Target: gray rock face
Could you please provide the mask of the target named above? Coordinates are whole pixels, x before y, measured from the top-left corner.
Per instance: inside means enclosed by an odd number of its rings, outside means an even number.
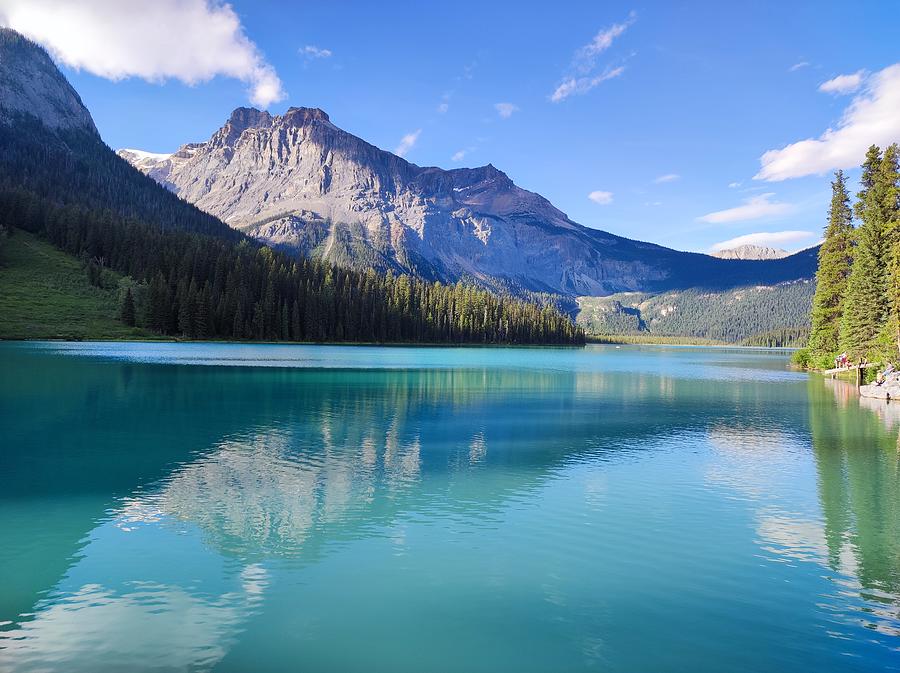
[[[90,114],[73,88],[59,71],[46,51],[15,31],[0,27],[0,118],[9,118],[14,115],[25,113],[35,116],[51,129],[75,129],[98,134]]]
[[[722,259],[753,260],[760,260],[779,259],[789,256],[790,253],[782,249],[747,244],[713,253],[713,256]]]
[[[578,225],[540,195],[521,189],[493,165],[452,170],[413,165],[336,127],[321,109],[291,108],[281,117],[250,108],[239,108],[207,142],[183,145],[174,155],[153,158],[133,150],[120,150],[119,154],[185,199],[239,229],[274,246],[322,256],[343,265],[399,271],[441,281],[474,280],[486,286],[577,295],[605,295],[620,291],[660,289],[708,265],[724,278],[736,270],[727,262],[641,243]]]

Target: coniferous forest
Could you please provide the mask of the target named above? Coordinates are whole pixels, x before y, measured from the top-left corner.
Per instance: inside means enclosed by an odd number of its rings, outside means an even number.
[[[845,176],[838,170],[832,183],[832,197],[824,239],[820,249],[816,291],[813,301],[809,347],[798,354],[798,362],[820,368],[831,367],[837,353],[846,352],[852,361],[866,359],[872,362],[896,361],[900,347],[900,171],[898,167],[899,146],[894,144],[883,150],[875,146],[869,148],[862,166],[860,189],[852,206]]]
[[[445,285],[397,276],[347,270],[319,260],[293,257],[258,244],[170,193],[120,159],[95,136],[81,132],[54,133],[29,116],[21,116],[14,125],[0,126],[0,229],[19,227],[44,237],[59,248],[83,259],[92,282],[102,283],[106,268],[129,278],[122,293],[121,320],[127,324],[137,324],[165,335],[202,338],[310,341],[458,343],[491,344],[583,344],[584,332],[552,305],[527,302],[461,284]]]

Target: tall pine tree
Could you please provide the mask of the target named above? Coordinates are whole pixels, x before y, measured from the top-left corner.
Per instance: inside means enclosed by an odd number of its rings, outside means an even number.
[[[839,330],[843,300],[851,270],[853,229],[850,201],[843,172],[837,171],[832,186],[833,193],[824,240],[819,250],[816,280],[816,291],[813,301],[809,347],[814,355],[834,354],[839,346]]]
[[[879,203],[881,214],[885,221],[885,227],[890,246],[888,272],[888,299],[890,318],[888,329],[888,338],[893,341],[900,353],[900,167],[898,167],[898,156],[900,156],[900,147],[895,143],[886,150],[881,170],[883,189]]]
[[[851,273],[848,282],[841,323],[841,345],[854,357],[876,358],[883,354],[888,334],[888,323],[891,312],[888,289],[889,285],[888,271],[893,253],[893,244],[896,234],[891,223],[896,214],[897,146],[892,144],[882,156],[879,148],[872,146],[867,153],[861,178],[862,188],[856,208],[862,223],[858,229]],[[892,211],[891,199],[895,202]]]

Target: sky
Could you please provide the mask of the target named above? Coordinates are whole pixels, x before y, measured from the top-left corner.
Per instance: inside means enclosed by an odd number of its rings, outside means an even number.
[[[710,251],[747,242],[796,250],[818,243],[825,224],[833,170],[846,169],[854,192],[866,146],[900,141],[900,2],[511,2],[404,2],[217,0],[0,0],[0,24],[11,26],[47,47],[88,106],[105,141],[112,147],[171,153],[183,143],[207,140],[236,107],[250,105],[281,113],[291,106],[321,107],[336,125],[417,164],[450,168],[494,164],[522,187],[540,193],[579,224],[683,250]]]

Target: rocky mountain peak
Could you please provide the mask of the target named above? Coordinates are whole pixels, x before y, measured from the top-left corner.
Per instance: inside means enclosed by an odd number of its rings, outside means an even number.
[[[44,49],[15,31],[7,28],[0,28],[0,121],[21,114],[34,116],[53,130],[69,130],[76,129],[98,135],[94,122],[80,97],[58,69]]]
[[[295,126],[300,126],[308,124],[315,121],[321,121],[330,122],[329,116],[322,110],[318,108],[296,107],[290,107],[281,118],[284,124]]]
[[[742,260],[769,260],[780,259],[789,256],[789,252],[782,249],[755,245],[751,244],[745,244],[736,247],[723,250],[713,253],[713,256],[721,259]]]
[[[268,112],[249,107],[237,107],[231,114],[226,124],[239,133],[249,128],[254,128],[267,127],[271,125],[273,118]]]

